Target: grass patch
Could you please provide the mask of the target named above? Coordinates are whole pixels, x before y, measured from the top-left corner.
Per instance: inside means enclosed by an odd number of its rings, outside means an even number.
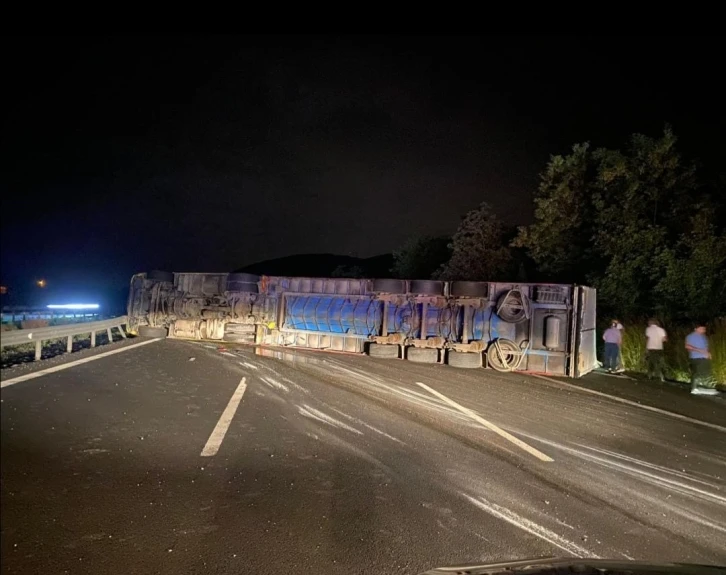
[[[690,369],[687,350],[685,348],[685,338],[693,330],[692,326],[664,326],[668,335],[668,339],[664,345],[664,351],[666,367],[666,377],[672,380],[684,382],[690,382]],[[625,322],[622,350],[623,363],[626,370],[638,373],[647,373],[645,328],[647,328],[647,320]],[[719,319],[710,323],[708,327],[709,344],[712,357],[713,374],[716,381],[721,384],[726,384],[726,319]]]

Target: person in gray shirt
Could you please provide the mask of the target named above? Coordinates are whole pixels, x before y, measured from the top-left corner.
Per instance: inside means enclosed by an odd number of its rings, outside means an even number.
[[[613,321],[608,329],[603,333],[603,339],[605,343],[604,354],[604,366],[610,374],[617,370],[618,364],[618,359],[620,352],[620,347],[622,343],[622,331],[617,327],[618,323],[617,321]]]

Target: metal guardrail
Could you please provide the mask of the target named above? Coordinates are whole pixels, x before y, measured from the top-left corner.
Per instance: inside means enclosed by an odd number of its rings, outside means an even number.
[[[127,324],[127,316],[121,316],[114,318],[93,322],[85,322],[38,328],[0,332],[0,348],[31,343],[35,343],[35,360],[41,359],[42,341],[67,338],[67,351],[71,353],[73,337],[77,335],[90,334],[91,348],[96,346],[96,332],[106,330],[110,342],[112,339],[112,328],[117,328],[122,337],[126,339],[126,334],[121,325]]]
[[[30,319],[76,318],[80,321],[88,321],[84,318],[96,317],[97,318],[101,317],[101,310],[91,310],[47,309],[47,307],[33,306],[1,306],[2,322],[11,322],[22,321]]]

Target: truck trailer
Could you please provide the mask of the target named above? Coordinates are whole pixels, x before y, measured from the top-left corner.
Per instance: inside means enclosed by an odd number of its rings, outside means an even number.
[[[322,278],[271,276],[242,273],[176,273],[153,271],[132,276],[128,304],[128,330],[141,336],[163,337],[368,354],[374,357],[406,360],[421,363],[442,363],[461,368],[491,368],[501,371],[522,371],[579,378],[596,367],[596,291],[591,287],[563,284],[343,278]]]

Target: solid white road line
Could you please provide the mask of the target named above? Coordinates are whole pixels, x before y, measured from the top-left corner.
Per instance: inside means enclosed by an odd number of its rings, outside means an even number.
[[[214,456],[218,451],[237,410],[246,389],[246,379],[243,377],[222,414],[207,442],[200,455],[204,457]]]
[[[17,377],[10,379],[1,382],[0,387],[3,388],[25,381],[63,370],[123,352],[158,341],[162,338],[155,338],[117,349],[105,352],[85,358],[77,360]]]
[[[560,386],[595,395],[608,398],[614,401],[636,407],[653,412],[713,429],[726,433],[726,427],[696,419],[676,413],[643,404],[587,388],[553,379],[545,376],[534,374],[527,374],[531,376],[554,383]]]
[[[415,383],[446,403],[485,427],[496,433],[532,455],[542,461],[547,462],[553,462],[554,460],[545,454],[483,418],[473,411],[461,405],[426,385],[420,382]]]

